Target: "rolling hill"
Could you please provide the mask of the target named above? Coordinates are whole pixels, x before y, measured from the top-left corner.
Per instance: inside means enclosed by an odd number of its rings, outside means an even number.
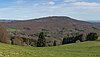
[[[34,37],[37,36],[36,34],[42,31],[46,32],[47,36],[55,38],[59,38],[58,37],[60,38],[64,36],[67,36],[69,33],[69,35],[77,33],[82,33],[95,32],[100,33],[100,25],[92,23],[82,21],[76,20],[72,18],[63,16],[52,16],[50,17],[46,17],[40,18],[29,20],[22,21],[10,22],[4,24],[4,27],[9,30],[13,30],[16,29],[14,30],[19,31],[25,34],[26,35]]]
[[[79,34],[84,34],[85,37],[88,33],[93,32],[99,33],[97,34],[100,35],[100,26],[99,24],[91,23],[87,22],[74,19],[69,17],[63,16],[49,16],[51,17],[36,18],[38,19],[24,20],[20,21],[18,20],[14,22],[1,22],[0,24],[1,24],[3,28],[5,28],[10,36],[16,36],[16,38],[12,39],[14,40],[8,39],[11,41],[15,43],[15,44],[22,45],[26,45],[27,43],[27,45],[31,44],[30,45],[32,44],[32,46],[35,44],[37,39],[40,32],[44,32],[45,34],[45,36],[47,40],[48,45],[51,46],[52,46],[54,41],[56,40],[57,44],[60,45],[62,44],[62,39],[67,36],[75,36]],[[25,41],[25,44],[24,43]]]
[[[98,41],[91,41],[79,43],[71,44],[64,45],[60,46],[50,47],[40,47],[36,48],[38,47],[23,46],[10,45],[2,43],[0,43],[0,57],[100,57],[100,40],[96,40]]]

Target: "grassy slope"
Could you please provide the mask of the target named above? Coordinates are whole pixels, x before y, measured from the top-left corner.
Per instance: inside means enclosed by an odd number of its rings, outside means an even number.
[[[38,47],[40,48],[35,47],[31,47],[27,46],[29,47],[23,46],[10,45],[6,44],[0,43],[0,57],[100,57],[100,41],[99,40],[97,41],[85,42],[81,43],[77,43],[64,45],[52,47]]]

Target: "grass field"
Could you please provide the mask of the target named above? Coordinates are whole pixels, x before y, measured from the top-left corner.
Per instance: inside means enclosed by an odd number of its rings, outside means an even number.
[[[10,45],[6,44],[0,43],[0,57],[100,57],[100,40],[96,41],[91,41],[79,43],[70,44],[58,46],[52,47],[40,47],[36,48],[38,47],[23,46]]]
[[[17,32],[15,31],[20,32],[25,30],[22,30],[14,28],[7,28],[7,31],[10,32]]]

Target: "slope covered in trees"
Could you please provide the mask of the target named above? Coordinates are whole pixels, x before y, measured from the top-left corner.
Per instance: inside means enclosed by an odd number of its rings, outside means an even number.
[[[37,43],[38,37],[40,32],[44,32],[45,35],[44,35],[46,39],[46,46],[61,45],[64,37],[68,37],[68,41],[71,42],[71,41],[73,42],[77,41],[75,40],[85,41],[86,39],[87,34],[93,32],[98,34],[99,37],[100,35],[100,25],[98,24],[91,23],[82,21],[76,20],[72,18],[63,16],[53,16],[49,17],[46,17],[29,20],[19,21],[14,22],[0,23],[1,25],[2,23],[3,28],[6,29],[11,39],[10,38],[11,44],[21,45],[25,45],[38,46],[36,45]],[[73,39],[73,40],[69,40],[69,39]],[[82,35],[82,39],[81,37]],[[73,41],[74,39],[75,41]]]

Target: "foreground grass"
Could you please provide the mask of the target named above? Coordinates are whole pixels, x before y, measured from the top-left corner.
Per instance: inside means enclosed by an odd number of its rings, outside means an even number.
[[[29,47],[23,46],[10,45],[6,44],[0,43],[0,57],[100,57],[100,41],[99,40],[97,41],[84,42],[80,43],[70,44],[58,46],[52,47],[37,47],[39,48],[35,47],[31,47],[27,46]]]

